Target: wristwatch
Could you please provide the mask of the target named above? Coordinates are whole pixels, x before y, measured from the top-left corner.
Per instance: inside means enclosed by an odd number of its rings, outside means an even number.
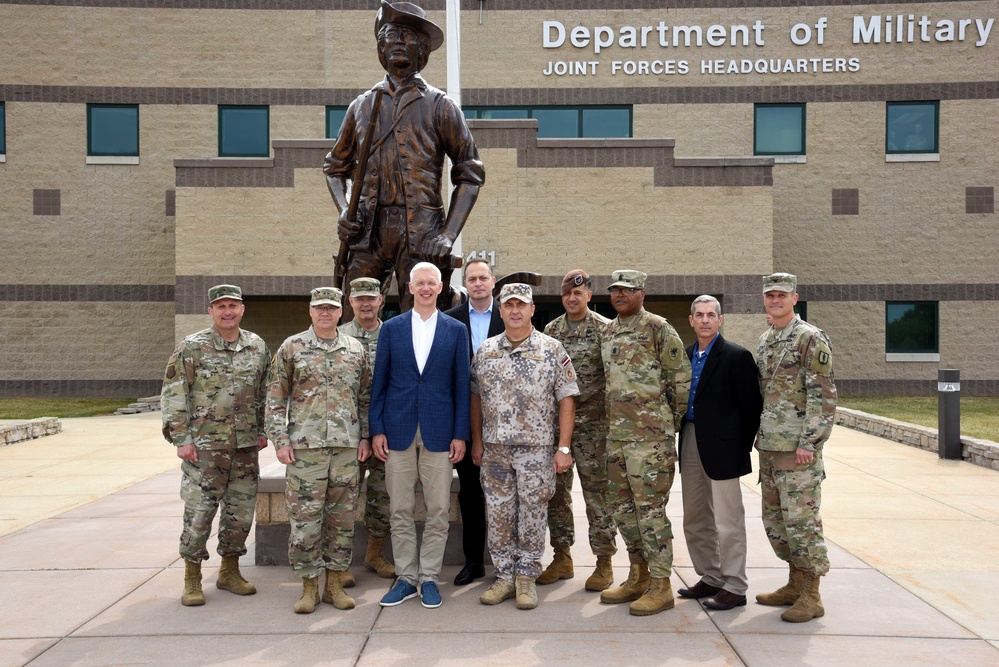
[[[558,452],[563,454],[567,454],[567,455],[571,453],[571,451],[569,447],[558,447],[557,450]]]

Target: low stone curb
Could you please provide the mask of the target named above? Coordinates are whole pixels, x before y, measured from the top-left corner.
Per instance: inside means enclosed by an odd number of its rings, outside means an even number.
[[[938,429],[908,423],[851,409],[838,407],[836,411],[836,424],[873,435],[925,450],[939,452]],[[963,460],[994,470],[999,470],[999,443],[988,440],[961,436]]]
[[[21,423],[9,425],[0,426],[0,446],[7,445],[62,432],[62,425],[59,419],[52,417],[35,419]]]
[[[151,396],[153,397],[140,398],[134,403],[129,404],[127,407],[116,410],[115,415],[133,414],[156,411],[160,411],[160,396]]]

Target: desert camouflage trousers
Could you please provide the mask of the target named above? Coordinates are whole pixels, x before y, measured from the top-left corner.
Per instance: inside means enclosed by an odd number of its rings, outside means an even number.
[[[250,530],[255,510],[257,486],[259,476],[258,453],[257,447],[238,449],[233,445],[227,450],[198,450],[198,462],[183,461],[181,467],[182,475],[180,495],[185,504],[179,552],[183,560],[200,562],[209,559],[207,544],[215,515],[221,505],[217,553],[224,557],[239,557],[247,552],[245,544]]]
[[[390,533],[389,504],[390,503],[386,485],[385,463],[373,455],[365,462],[359,464],[359,480],[363,480],[367,470],[367,479],[365,489],[365,500],[364,521],[370,535],[377,538],[388,538]]]
[[[343,571],[348,568],[351,562],[354,531],[354,520],[358,494],[358,471],[357,450],[353,448],[295,448],[295,461],[286,467],[286,498],[290,521],[289,560],[299,578],[314,578],[326,568]]]
[[[554,451],[548,446],[511,446],[486,443],[481,466],[481,481],[486,503],[488,549],[498,578],[511,583],[518,574],[536,579],[542,572],[541,561],[544,551],[548,502],[554,492],[555,476],[553,465]]]
[[[671,435],[667,442],[639,442],[607,440],[607,506],[627,546],[631,563],[647,563],[652,577],[667,578],[671,575],[673,555],[671,523],[666,514],[666,508],[676,469],[676,448]]]
[[[829,563],[824,541],[820,514],[821,494],[821,482],[825,477],[824,466],[821,452],[817,452],[811,463],[798,465],[795,461],[795,452],[780,452],[760,451],[760,480],[762,492],[762,517],[765,530],[775,554],[798,569],[813,576],[822,576],[828,573]]]
[[[588,524],[588,537],[591,550],[594,555],[603,556],[616,554],[615,525],[606,504],[607,477],[606,430],[602,429],[594,433],[574,432],[571,448],[573,459],[582,489]],[[566,472],[556,475],[555,491],[548,505],[548,520],[551,545],[555,548],[569,549],[575,541],[575,535],[571,496],[574,470],[570,467]]]

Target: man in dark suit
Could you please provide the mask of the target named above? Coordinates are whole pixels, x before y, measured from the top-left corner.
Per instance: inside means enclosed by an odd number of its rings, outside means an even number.
[[[480,467],[473,463],[469,446],[463,459],[455,466],[458,472],[460,487],[458,495],[463,527],[463,549],[465,564],[453,582],[457,585],[465,585],[485,575],[483,566],[486,540],[486,522],[485,499],[480,480]],[[492,295],[496,280],[491,271],[488,261],[484,259],[473,259],[464,268],[464,283],[469,296],[469,301],[445,312],[463,324],[468,331],[469,353],[473,356],[483,341],[504,331],[504,325]]]
[[[696,572],[702,577],[696,585],[678,590],[680,597],[704,599],[704,607],[724,611],[746,604],[746,545],[745,516],[739,477],[752,471],[750,454],[760,421],[762,402],[757,368],[753,354],[742,347],[725,340],[718,332],[723,320],[719,301],[710,295],[701,295],[692,302],[690,320],[698,341],[686,349],[692,368],[692,378],[687,413],[681,421],[680,465],[686,545]]]
[[[381,601],[381,606],[395,606],[419,594],[425,607],[436,608],[442,603],[438,585],[447,540],[452,466],[464,456],[470,433],[470,359],[466,332],[460,323],[438,311],[435,304],[443,286],[439,269],[431,263],[420,262],[410,272],[409,289],[415,300],[413,309],[385,322],[380,335],[371,393],[369,425],[375,455],[386,463],[386,484],[390,500],[390,530],[398,580]],[[417,557],[417,540],[414,516],[416,480],[421,481],[427,513],[421,550]]]

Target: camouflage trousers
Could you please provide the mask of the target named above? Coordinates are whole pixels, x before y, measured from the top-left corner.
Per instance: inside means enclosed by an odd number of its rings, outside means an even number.
[[[363,480],[367,471],[367,480],[365,488],[365,499],[364,521],[370,535],[377,538],[388,538],[390,531],[389,506],[389,498],[386,486],[385,463],[373,455],[365,462],[359,464],[359,480]]]
[[[217,553],[223,557],[239,557],[247,552],[245,544],[250,531],[255,509],[257,486],[259,476],[258,451],[256,447],[237,449],[233,446],[226,450],[197,450],[198,458],[196,462],[183,461],[181,466],[182,476],[180,495],[185,504],[179,553],[186,561],[199,562],[209,559],[207,544],[216,512],[221,504]]]
[[[651,442],[607,441],[607,506],[627,546],[631,563],[648,563],[652,578],[666,578],[671,575],[673,555],[671,523],[666,514],[666,506],[676,469],[676,451],[672,435],[667,435],[667,442]]]
[[[823,536],[820,513],[821,493],[821,483],[825,476],[821,452],[817,452],[812,462],[798,465],[795,461],[795,452],[780,452],[760,451],[760,481],[762,489],[762,517],[765,530],[775,554],[798,569],[813,576],[822,576],[828,573],[829,563]]]
[[[615,536],[616,532],[613,519],[606,505],[607,476],[606,449],[606,430],[595,433],[580,432],[574,433],[571,447],[573,459],[582,489],[588,523],[588,537],[592,554],[600,556],[610,556],[617,552]],[[556,475],[555,491],[548,505],[548,520],[551,545],[555,548],[569,549],[575,541],[575,535],[571,496],[574,475],[571,466],[566,472]]]
[[[510,582],[518,575],[536,578],[542,573],[541,560],[544,553],[545,535],[547,528],[547,504],[554,491],[555,475],[553,464],[554,451],[548,446],[507,446],[486,443],[481,466],[481,481],[486,503],[488,546],[498,579]]]
[[[294,449],[295,461],[286,467],[286,498],[290,520],[289,561],[300,578],[315,578],[323,569],[346,570],[351,562],[354,531],[354,520],[358,494],[358,466],[356,449],[343,447]]]

